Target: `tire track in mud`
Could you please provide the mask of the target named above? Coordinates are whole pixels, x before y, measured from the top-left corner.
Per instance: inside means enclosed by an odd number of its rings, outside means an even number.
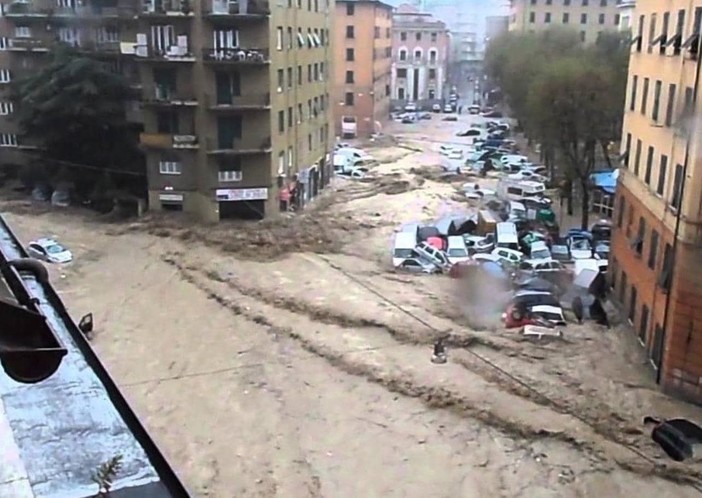
[[[540,440],[565,444],[586,455],[606,473],[606,461],[614,463],[622,469],[644,476],[655,476],[674,483],[698,486],[702,483],[702,473],[676,464],[668,464],[632,458],[629,441],[619,439],[611,430],[602,431],[599,421],[578,420],[569,413],[559,413],[593,432],[589,438],[580,431],[553,430],[521,422],[513,417],[506,417],[498,410],[491,410],[487,405],[449,388],[422,383],[412,377],[411,372],[389,372],[376,365],[350,358],[355,351],[341,352],[292,329],[288,323],[278,324],[265,316],[265,307],[272,308],[340,328],[374,328],[386,331],[401,345],[427,345],[413,335],[398,331],[379,322],[347,318],[342,325],[335,321],[334,315],[317,310],[310,314],[306,310],[306,306],[299,303],[292,305],[267,295],[261,300],[261,291],[249,292],[249,288],[240,290],[221,277],[204,270],[183,265],[175,257],[164,255],[162,260],[177,269],[182,278],[206,293],[210,298],[237,315],[268,327],[270,333],[285,335],[293,339],[306,351],[326,359],[328,363],[346,373],[380,385],[389,391],[420,400],[427,408],[448,410],[459,416],[479,421],[508,435],[529,441]],[[522,391],[512,383],[489,376],[484,371],[476,372],[459,361],[460,367],[473,373],[503,394],[557,413],[556,407],[552,403],[538,402],[531,393]],[[237,298],[227,298],[222,295],[227,292],[235,294]],[[250,307],[241,303],[251,302]],[[218,293],[216,286],[223,287]],[[570,432],[580,434],[573,437]]]

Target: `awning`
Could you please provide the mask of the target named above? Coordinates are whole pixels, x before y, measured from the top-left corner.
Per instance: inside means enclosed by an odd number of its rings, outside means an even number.
[[[616,186],[618,177],[618,171],[604,171],[591,174],[590,179],[596,188],[598,188],[609,194],[614,194],[616,190]]]

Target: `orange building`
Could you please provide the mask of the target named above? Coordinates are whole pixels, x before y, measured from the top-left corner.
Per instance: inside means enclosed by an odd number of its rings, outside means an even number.
[[[366,136],[379,131],[383,124],[389,118],[390,102],[392,13],[393,7],[376,0],[337,0],[334,32],[334,119],[336,135],[345,137]]]
[[[663,389],[698,402],[702,400],[702,208],[702,143],[699,139],[702,109],[699,93],[701,68],[700,53],[702,34],[702,0],[637,0],[631,26],[633,36],[622,142],[626,160],[620,175],[615,210],[610,272],[615,294],[647,353]]]

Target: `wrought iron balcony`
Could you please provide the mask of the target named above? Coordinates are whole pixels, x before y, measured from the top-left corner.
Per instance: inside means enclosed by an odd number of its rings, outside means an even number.
[[[244,20],[249,19],[261,19],[270,15],[270,5],[268,0],[203,0],[202,5],[203,15],[214,19],[221,18],[225,18],[229,20],[240,19]]]
[[[157,106],[197,106],[198,103],[196,98],[192,94],[180,91],[174,88],[170,88],[166,86],[157,85],[145,94],[142,100],[143,100],[144,105]]]
[[[140,143],[144,148],[151,149],[199,149],[199,142],[196,134],[177,134],[149,133],[145,132],[140,134]]]
[[[203,49],[203,58],[205,62],[214,63],[252,65],[261,65],[270,63],[269,53],[268,49],[240,48],[225,48],[219,49],[211,48]]]
[[[230,142],[224,142],[220,140],[211,138],[207,138],[207,153],[211,155],[249,155],[266,153],[270,153],[272,149],[272,144],[270,136],[263,138],[259,136],[248,138],[235,138]]]
[[[213,110],[222,110],[220,111],[233,110],[237,111],[244,110],[261,110],[270,109],[270,93],[258,94],[247,94],[243,95],[206,95],[208,107]]]

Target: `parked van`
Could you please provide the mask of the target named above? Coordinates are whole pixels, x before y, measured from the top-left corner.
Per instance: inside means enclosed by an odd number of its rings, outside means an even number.
[[[497,193],[500,198],[518,201],[522,198],[527,197],[538,197],[543,196],[545,192],[545,188],[544,184],[539,182],[526,180],[516,180],[507,178],[503,178],[498,184],[497,189]]]
[[[392,258],[393,258],[393,266],[398,267],[405,259],[416,257],[415,248],[417,244],[417,237],[416,232],[403,232],[395,233]]]
[[[343,116],[341,119],[341,130],[342,138],[357,138],[357,124],[356,117],[352,116]]]
[[[509,206],[509,213],[510,217],[522,219],[527,219],[527,209],[523,203],[514,201],[510,201]]]
[[[517,230],[515,224],[510,222],[500,222],[502,223],[497,223],[495,231],[496,247],[512,249],[519,252],[519,243]]]
[[[449,261],[453,264],[466,262],[470,259],[468,250],[464,238],[461,236],[449,236],[448,238],[447,253]]]

